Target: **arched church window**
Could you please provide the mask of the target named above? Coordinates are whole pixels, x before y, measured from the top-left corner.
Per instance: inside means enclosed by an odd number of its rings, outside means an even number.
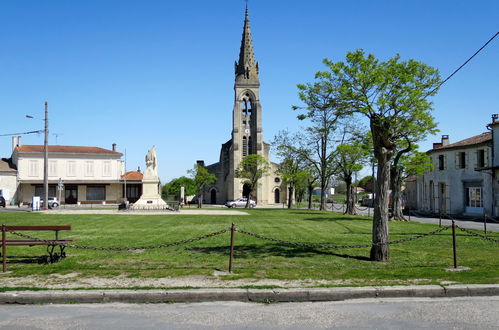
[[[252,138],[253,137],[249,136],[248,141],[248,154],[252,154],[253,152],[253,147]]]

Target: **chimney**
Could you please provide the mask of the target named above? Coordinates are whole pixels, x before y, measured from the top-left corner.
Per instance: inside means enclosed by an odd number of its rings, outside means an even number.
[[[18,136],[17,139],[17,146],[21,146],[22,144],[22,136]]]
[[[499,123],[499,114],[492,114],[492,124],[494,124]]]
[[[449,143],[449,135],[442,135],[441,141],[441,145],[443,146],[447,146]]]
[[[205,165],[204,160],[197,160],[197,165],[204,167]]]
[[[113,143],[112,146],[112,151],[115,152],[116,152],[116,145],[117,147],[116,143]]]
[[[138,166],[137,172],[141,173],[139,172],[142,172],[140,170],[140,166]]]
[[[17,136],[12,136],[12,152],[14,151],[17,145]]]

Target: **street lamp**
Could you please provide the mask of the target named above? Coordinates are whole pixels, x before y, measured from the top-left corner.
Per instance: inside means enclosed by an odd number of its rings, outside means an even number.
[[[46,210],[48,205],[48,199],[49,195],[48,190],[49,192],[48,185],[48,131],[49,133],[48,126],[48,103],[49,102],[45,101],[45,118],[43,119],[45,123],[44,128],[44,136],[45,134],[44,141],[44,200],[43,209]],[[35,119],[37,119],[34,117],[26,114],[26,118]]]

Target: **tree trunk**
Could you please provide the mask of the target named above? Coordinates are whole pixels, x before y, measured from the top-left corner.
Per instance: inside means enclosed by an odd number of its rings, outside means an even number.
[[[312,208],[312,199],[313,185],[309,185],[308,188],[309,195],[308,198],[308,209],[311,210]]]
[[[344,214],[354,215],[356,214],[355,205],[354,195],[352,183],[352,177],[350,174],[349,176],[345,176],[346,190],[346,208]]]
[[[326,192],[327,180],[324,176],[322,179],[321,177],[321,186],[320,205],[320,210],[325,210],[326,208],[326,197],[325,199]]]
[[[392,197],[393,195],[392,202],[392,219],[400,221],[407,221],[403,214],[403,206],[401,186],[402,184],[401,174],[399,169],[392,169],[391,173],[391,177]]]
[[[288,190],[288,209],[291,209],[292,207],[293,190],[293,188],[291,185]]]
[[[198,199],[197,208],[202,208],[202,198],[203,194],[201,193],[199,194],[198,195]]]
[[[373,244],[371,250],[370,257],[372,261],[389,261],[389,247],[386,243],[389,239],[389,232],[388,228],[389,212],[390,182],[390,169],[391,165],[390,161],[391,155],[390,151],[383,147],[376,146],[376,141],[374,141],[375,147],[375,153],[378,163],[377,175],[375,191],[372,237]]]

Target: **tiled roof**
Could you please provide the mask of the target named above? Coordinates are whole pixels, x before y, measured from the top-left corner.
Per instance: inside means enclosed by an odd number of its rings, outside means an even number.
[[[474,145],[482,144],[492,140],[492,136],[491,132],[486,132],[479,135],[475,136],[444,146],[440,147],[436,149],[429,150],[429,152],[456,148],[466,147]]]
[[[0,158],[0,172],[11,172],[15,173],[16,171],[16,169],[14,165],[12,164],[11,159],[2,158],[1,160]]]
[[[133,181],[142,181],[143,179],[143,174],[139,171],[133,171],[125,173],[122,177],[122,180]]]
[[[75,146],[48,145],[48,151],[52,153],[82,153],[103,154],[107,154],[122,155],[121,153],[110,150],[97,147]],[[44,145],[22,145],[16,148],[21,152],[44,152]]]

